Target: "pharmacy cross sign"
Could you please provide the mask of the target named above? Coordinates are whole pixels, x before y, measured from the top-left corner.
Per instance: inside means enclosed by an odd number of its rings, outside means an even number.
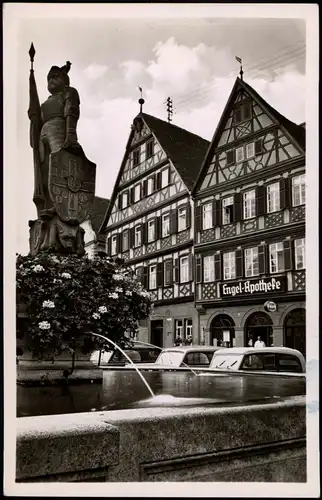
[[[276,277],[256,279],[247,280],[243,280],[236,282],[230,283],[224,283],[220,284],[220,293],[221,297],[231,297],[249,295],[253,295],[269,293],[279,293],[285,291],[285,277],[284,276],[280,277]]]

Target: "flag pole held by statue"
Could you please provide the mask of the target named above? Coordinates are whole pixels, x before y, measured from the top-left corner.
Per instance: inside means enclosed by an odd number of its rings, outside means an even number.
[[[42,125],[40,104],[34,75],[33,62],[34,62],[35,50],[33,43],[32,42],[29,52],[31,66],[29,80],[29,103],[28,116],[30,120],[30,144],[33,149],[34,171],[34,191],[33,200],[37,208],[38,216],[40,211],[44,208],[45,199],[43,191],[43,187],[41,175],[40,159],[39,142],[41,129]]]

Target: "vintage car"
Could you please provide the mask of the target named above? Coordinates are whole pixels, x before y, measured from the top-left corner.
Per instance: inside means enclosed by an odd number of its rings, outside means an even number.
[[[231,373],[236,372],[260,374],[264,373],[286,375],[294,375],[305,374],[306,368],[304,356],[299,351],[285,347],[267,347],[263,348],[247,347],[224,348],[214,354],[209,370],[214,371],[228,371]]]
[[[156,360],[153,364],[139,364],[137,365],[139,369],[150,370],[162,370],[171,371],[176,370],[185,371],[193,369],[204,368],[209,367],[214,354],[221,347],[209,346],[193,346],[179,346],[163,349]],[[125,368],[131,368],[131,364],[127,364]]]
[[[109,368],[113,369],[119,367],[124,367],[129,361],[120,351],[116,350],[110,351],[102,351],[100,355],[99,350],[92,354],[91,360],[97,362],[101,368]],[[138,364],[145,363],[145,364],[154,363],[158,357],[160,353],[160,349],[156,348],[139,345],[134,344],[133,347],[123,350],[126,354],[133,362]]]

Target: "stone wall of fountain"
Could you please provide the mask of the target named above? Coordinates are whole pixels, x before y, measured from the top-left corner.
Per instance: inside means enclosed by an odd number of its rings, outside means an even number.
[[[245,406],[183,408],[147,408],[143,409],[21,418],[17,421],[16,481],[21,482],[90,482],[163,481],[227,481],[306,482],[306,412],[305,397],[293,397],[280,402]]]

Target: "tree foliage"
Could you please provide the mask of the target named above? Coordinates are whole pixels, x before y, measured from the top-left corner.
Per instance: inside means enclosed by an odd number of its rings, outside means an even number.
[[[84,353],[106,346],[105,342],[91,335],[90,332],[101,334],[122,345],[126,345],[128,339],[136,333],[139,321],[146,319],[149,315],[152,307],[149,293],[145,291],[130,267],[120,259],[111,260],[103,252],[91,259],[74,255],[62,255],[50,252],[41,252],[34,257],[17,255],[16,264],[17,298],[17,316],[22,303],[27,308],[27,315],[24,325],[24,332],[30,340],[28,347],[34,355],[39,357],[60,355],[64,350],[73,351],[81,338],[82,348]]]

